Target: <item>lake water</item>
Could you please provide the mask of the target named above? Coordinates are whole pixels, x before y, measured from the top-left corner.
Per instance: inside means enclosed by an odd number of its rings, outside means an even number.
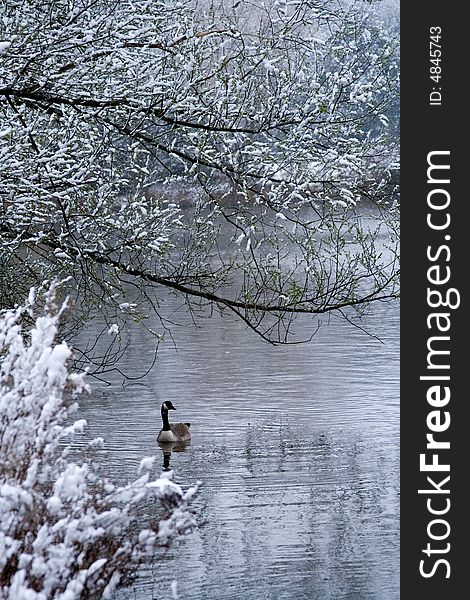
[[[169,340],[161,344],[154,369],[139,383],[122,385],[121,377],[115,377],[109,388],[95,384],[95,395],[81,400],[80,416],[89,419],[88,437],[104,436],[106,443],[103,461],[110,476],[121,482],[134,477],[141,457],[156,454],[161,465],[164,459],[155,438],[161,426],[160,403],[170,399],[177,408],[174,419],[191,422],[192,442],[183,452],[172,452],[170,459],[176,481],[185,488],[197,481],[202,482],[193,506],[197,510],[198,528],[163,552],[155,567],[146,568],[134,586],[116,593],[116,599],[172,599],[171,582],[177,580],[180,600],[295,600],[392,600],[399,597],[399,435],[398,306],[378,303],[361,323],[382,339],[382,344],[339,318],[324,324],[310,344],[273,348],[254,335],[240,322],[216,314],[196,329],[175,298],[169,297],[166,308],[181,325],[173,328],[175,345]],[[122,368],[132,375],[142,373],[151,361],[152,341],[136,326]]]

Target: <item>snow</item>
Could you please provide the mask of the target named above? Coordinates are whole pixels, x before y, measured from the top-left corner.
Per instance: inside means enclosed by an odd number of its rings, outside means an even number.
[[[276,60],[272,60],[264,59],[263,62],[263,66],[266,71],[270,73],[276,72],[275,62],[277,62]]]
[[[65,365],[67,360],[71,355],[71,351],[65,343],[54,346],[47,359],[48,387],[57,379],[63,379],[66,375],[66,369]]]
[[[104,558],[96,560],[88,569],[87,572],[87,576],[91,576],[95,574],[98,571],[106,564],[107,560],[107,559]]]
[[[11,42],[7,41],[0,41],[0,54],[7,51],[11,45]]]
[[[82,496],[85,490],[86,474],[86,467],[73,464],[70,464],[66,467],[65,471],[60,474],[54,486],[54,494],[58,497],[64,500],[72,500],[77,499]]]
[[[119,304],[120,311],[133,311],[136,307],[137,306],[135,303],[131,303],[126,302]]]
[[[58,515],[62,507],[62,503],[61,499],[56,496],[51,496],[47,501],[47,505],[46,503],[47,508],[52,515]]]
[[[155,461],[155,456],[150,456],[152,457],[146,457],[141,460],[138,470],[138,475],[142,474],[143,471],[150,471]]]

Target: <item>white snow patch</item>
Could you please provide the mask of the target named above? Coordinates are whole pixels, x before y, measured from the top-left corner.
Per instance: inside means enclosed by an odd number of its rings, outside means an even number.
[[[140,463],[138,470],[138,474],[140,475],[144,472],[149,471],[152,469],[155,459],[155,456],[149,456],[151,457],[146,457],[141,460]]]

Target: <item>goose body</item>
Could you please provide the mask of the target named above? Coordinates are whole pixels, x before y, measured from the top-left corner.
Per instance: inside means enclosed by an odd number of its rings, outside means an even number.
[[[161,413],[163,426],[157,437],[157,441],[162,443],[173,442],[183,442],[191,440],[191,435],[189,430],[190,426],[190,423],[175,423],[170,425],[168,415],[168,410],[176,410],[171,401],[165,401],[161,407]]]

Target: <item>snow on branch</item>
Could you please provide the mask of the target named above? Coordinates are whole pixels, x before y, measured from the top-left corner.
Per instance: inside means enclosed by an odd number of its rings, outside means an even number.
[[[57,303],[57,285],[53,285],[40,299],[33,289],[23,306],[0,313],[0,594],[2,598],[14,600],[54,599],[71,600],[94,597],[106,598],[136,570],[136,566],[153,555],[157,546],[165,545],[176,535],[188,532],[196,525],[187,505],[197,489],[191,488],[185,492],[168,478],[150,479],[149,470],[154,462],[148,458],[142,460],[137,479],[126,486],[118,487],[98,473],[97,467],[92,461],[74,462],[70,460],[71,441],[75,432],[82,431],[86,424],[84,420],[71,421],[70,416],[78,407],[73,398],[89,389],[83,376],[68,372],[68,364],[72,351],[65,341],[57,342],[60,319],[67,307],[67,300],[61,305]],[[23,324],[32,320],[33,325],[26,331]],[[142,512],[148,516],[148,524],[143,521]],[[91,442],[89,452],[99,445]]]
[[[364,1],[306,0],[226,3],[188,0],[58,0],[49,3],[48,17],[44,20],[44,0],[0,3],[0,115],[0,262],[0,308],[15,305],[32,285],[71,274],[70,290],[80,298],[69,331],[82,329],[91,315],[100,312],[108,330],[115,324],[119,332],[102,356],[88,347],[82,348],[82,363],[94,364],[97,377],[114,367],[126,346],[125,323],[134,318],[144,327],[148,316],[157,316],[159,332],[152,326],[146,330],[156,337],[172,329],[164,310],[168,290],[179,296],[195,317],[209,304],[235,316],[270,343],[298,343],[293,320],[296,314],[340,314],[348,306],[358,315],[372,303],[398,297],[398,191],[399,40],[396,29],[384,23],[374,5]],[[319,326],[314,315],[302,340],[309,340]],[[133,310],[127,310],[129,284],[134,288]]]

